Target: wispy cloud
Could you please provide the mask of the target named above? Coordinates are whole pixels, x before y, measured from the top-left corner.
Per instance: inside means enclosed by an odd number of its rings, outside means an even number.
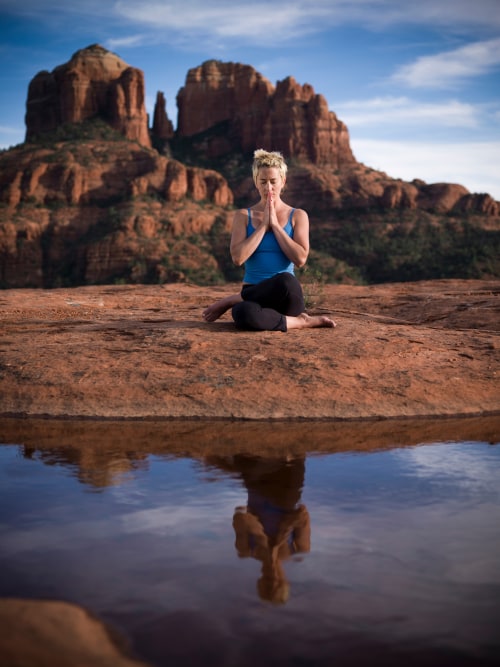
[[[167,30],[169,34],[195,35],[215,38],[240,39],[247,43],[265,44],[288,41],[311,34],[321,33],[332,28],[350,25],[376,30],[388,29],[398,25],[442,26],[466,34],[477,29],[490,32],[496,24],[500,28],[500,13],[497,6],[497,0],[477,0],[472,4],[467,0],[425,0],[409,5],[398,0],[294,0],[275,0],[272,4],[263,2],[239,4],[229,0],[215,0],[209,4],[202,0],[151,0],[140,4],[133,0],[119,0],[113,6],[113,12],[122,19],[155,29]]]
[[[158,0],[143,3],[127,0],[121,0],[113,5],[117,15],[126,21],[162,31],[171,38],[180,34],[184,42],[194,37],[215,40],[228,39],[237,39],[247,43],[269,44],[271,28],[273,42],[288,41],[302,33],[318,30],[314,23],[326,17],[328,10],[327,5],[323,2],[312,3],[311,12],[306,13],[306,3],[286,4],[286,11],[282,3],[239,4],[222,0],[208,4],[199,0],[173,0],[169,3]]]
[[[434,88],[449,87],[458,82],[462,82],[466,79],[487,73],[496,68],[500,68],[500,38],[479,42],[475,42],[450,51],[443,52],[433,55],[421,56],[413,63],[400,67],[393,76],[393,81],[415,88]]]
[[[294,0],[275,0],[272,4],[261,1],[256,3],[236,4],[231,0],[215,0],[208,5],[204,0],[151,0],[140,4],[133,0],[119,0],[113,6],[113,11],[128,19],[173,30],[201,30],[227,36],[260,37],[252,31],[265,27],[273,27],[272,36],[267,31],[264,36],[268,40],[281,38],[279,32],[282,27],[294,34],[300,34],[300,29],[318,31],[348,24],[376,29],[398,25],[414,25],[445,26],[459,28],[462,33],[479,28],[490,30],[500,25],[497,0],[477,0],[473,3],[468,0],[425,0],[412,4],[403,3],[399,0]]]
[[[472,128],[478,125],[479,108],[473,105],[454,100],[435,103],[429,102],[419,102],[406,97],[379,97],[367,100],[354,100],[337,104],[334,111],[345,121],[350,128],[362,126],[378,126],[390,124],[420,124],[424,122],[431,122],[435,125],[447,127],[453,127]]]
[[[460,486],[488,491],[496,492],[498,481],[498,470],[494,463],[494,459],[489,459],[483,451],[479,456],[476,450],[480,448],[477,443],[471,442],[466,448],[463,443],[457,444],[453,443],[426,447],[416,447],[406,450],[396,450],[393,455],[404,461],[405,465],[410,469],[412,475],[427,478],[438,478],[442,480],[449,480]],[[443,456],[443,447],[448,455]]]
[[[487,193],[500,202],[500,164],[498,158],[500,154],[500,142],[449,142],[385,140],[361,139],[351,138],[351,145],[357,159],[368,166],[385,172],[392,177],[410,181],[418,177],[430,183],[439,182],[458,183],[475,193]]]
[[[110,50],[114,50],[125,47],[124,48],[141,46],[148,41],[148,36],[141,34],[118,38],[113,38],[106,41],[106,45]]]
[[[383,30],[402,25],[439,26],[465,35],[478,30],[488,35],[500,26],[500,14],[497,0],[433,0],[422,0],[418,3],[403,3],[399,0],[292,0],[274,0],[273,4],[259,0],[255,3],[236,3],[232,0],[214,0],[208,4],[205,0],[149,0],[139,3],[135,0],[118,0],[112,3],[104,3],[99,0],[73,0],[70,4],[63,0],[24,0],[23,4],[15,0],[0,0],[0,12],[23,16],[37,17],[45,23],[61,22],[64,16],[78,16],[80,21],[98,21],[105,16],[123,28],[128,24],[151,31],[167,40],[192,36],[209,40],[222,39],[242,39],[245,43],[266,44],[287,41],[310,34],[320,33],[335,27],[350,25],[375,30]]]

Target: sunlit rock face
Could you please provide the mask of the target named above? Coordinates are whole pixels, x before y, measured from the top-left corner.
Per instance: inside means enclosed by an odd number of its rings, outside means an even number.
[[[36,136],[55,129],[65,123],[79,122],[96,117],[101,117],[127,138],[138,141],[141,145],[150,146],[147,115],[145,107],[145,91],[144,76],[141,70],[131,67],[116,55],[98,45],[92,45],[75,53],[69,62],[55,68],[52,72],[42,71],[33,78],[29,86],[26,113],[26,140],[29,141]]]
[[[355,162],[350,146],[347,127],[329,109],[324,97],[315,93],[313,86],[298,84],[293,77],[288,77],[275,86],[252,67],[236,63],[210,60],[188,71],[185,86],[177,93],[179,136],[191,137],[219,126],[224,127],[225,131],[209,139],[205,150],[213,157],[234,151],[250,152],[261,145],[280,151],[285,155],[320,165],[338,166]]]

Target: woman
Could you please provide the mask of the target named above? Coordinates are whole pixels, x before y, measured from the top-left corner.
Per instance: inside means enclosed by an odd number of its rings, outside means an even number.
[[[334,327],[335,323],[327,316],[307,316],[301,286],[294,274],[294,266],[303,267],[309,254],[309,219],[305,210],[292,208],[280,198],[286,182],[287,166],[281,154],[258,149],[255,153],[252,170],[254,182],[260,196],[259,202],[250,208],[237,211],[234,216],[230,250],[232,259],[237,266],[246,266],[241,293],[230,295],[204,309],[203,316],[207,322],[215,321],[230,308],[237,328],[243,330],[287,331],[291,329],[318,327]]]

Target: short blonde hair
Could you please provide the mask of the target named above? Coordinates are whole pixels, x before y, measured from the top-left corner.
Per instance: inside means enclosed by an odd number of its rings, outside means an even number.
[[[252,172],[254,181],[256,184],[259,169],[263,167],[274,167],[278,169],[283,180],[285,180],[287,172],[287,165],[282,154],[277,151],[270,152],[263,149],[257,149],[254,153],[254,158],[252,168]]]

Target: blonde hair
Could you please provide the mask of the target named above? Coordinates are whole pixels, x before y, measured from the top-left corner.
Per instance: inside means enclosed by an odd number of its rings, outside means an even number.
[[[287,172],[287,165],[282,154],[277,151],[270,152],[263,149],[257,149],[254,153],[254,158],[252,168],[252,172],[254,181],[256,184],[259,169],[263,167],[274,167],[278,169],[283,180],[285,180]]]
[[[286,603],[288,601],[290,594],[290,584],[285,580],[279,580],[277,581],[261,576],[257,582],[257,588],[259,596],[262,600],[270,602],[277,605]]]

